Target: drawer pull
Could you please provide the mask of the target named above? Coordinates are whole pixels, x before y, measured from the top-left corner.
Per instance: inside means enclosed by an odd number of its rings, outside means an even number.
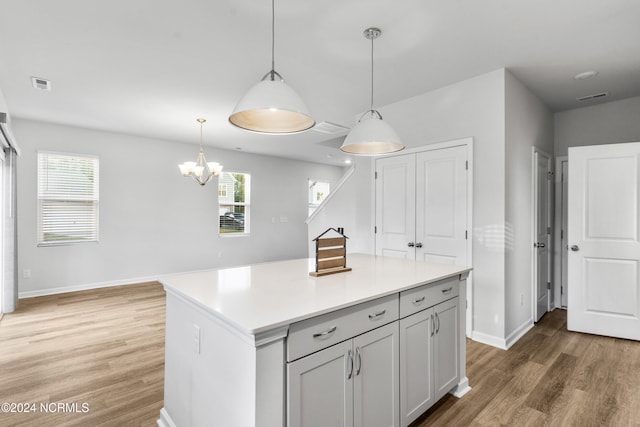
[[[442,291],[443,294],[447,294],[451,292],[453,288],[452,287],[448,287],[450,288],[444,289]]]
[[[418,298],[412,301],[412,302],[414,305],[418,305],[422,303],[425,299],[425,296],[420,297],[422,298]]]
[[[376,320],[380,317],[384,315],[386,313],[386,309],[383,309],[383,310],[377,313],[373,314],[369,314],[369,319],[372,320]]]
[[[333,327],[326,331],[318,333],[314,333],[313,336],[313,338],[318,338],[326,336],[336,331],[337,327],[338,326],[333,326]]]
[[[360,347],[356,347],[355,357],[356,359],[356,370],[355,374],[356,376],[360,375],[361,370],[362,366],[362,362],[361,355]]]

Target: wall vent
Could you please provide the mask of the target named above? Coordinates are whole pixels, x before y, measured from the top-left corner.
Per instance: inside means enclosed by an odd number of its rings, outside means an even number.
[[[315,125],[312,129],[319,132],[327,134],[340,134],[349,132],[350,129],[341,125],[336,124],[329,122],[320,122]]]
[[[35,89],[47,91],[51,91],[51,83],[49,80],[41,78],[35,77],[31,77],[32,81],[32,84]]]
[[[577,98],[576,99],[581,102],[599,98],[603,98],[608,96],[608,92],[600,92],[602,93],[598,93],[581,97]]]

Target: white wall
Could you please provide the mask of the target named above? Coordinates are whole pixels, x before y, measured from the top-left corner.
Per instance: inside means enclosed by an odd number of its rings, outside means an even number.
[[[506,313],[505,336],[507,340],[507,346],[533,325],[532,300],[532,245],[531,236],[533,224],[532,147],[537,147],[548,154],[553,155],[553,116],[549,109],[508,71],[505,78],[506,91],[506,139],[505,143],[506,159],[506,208],[505,303]]]
[[[578,146],[640,141],[640,96],[626,99],[555,113],[554,118],[554,150],[556,156],[567,156],[569,147]]]
[[[227,171],[249,172],[252,177],[251,200],[251,232],[249,236],[219,237],[217,230],[217,184],[210,183],[203,187],[179,174],[177,163],[196,158],[197,145],[165,141],[25,120],[13,118],[14,132],[21,145],[22,155],[18,160],[18,227],[19,287],[21,295],[25,296],[154,278],[161,274],[284,259],[307,257],[307,180],[311,177],[335,184],[342,175],[342,168],[204,147],[209,160],[223,163]],[[37,211],[36,188],[36,150],[94,154],[100,157],[100,243],[49,247],[36,247]],[[31,270],[31,278],[22,278],[23,269]]]
[[[322,205],[308,226],[309,257],[315,256],[315,244],[310,241],[331,227],[342,227],[346,236],[348,236],[347,247],[347,253],[373,253],[374,237],[372,230],[372,212],[368,210],[369,206],[370,191],[372,191],[371,158],[354,158],[353,166],[355,171],[345,180],[340,189],[332,190],[332,198]]]

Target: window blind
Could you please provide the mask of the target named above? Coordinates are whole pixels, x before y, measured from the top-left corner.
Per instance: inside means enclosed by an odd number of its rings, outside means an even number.
[[[38,245],[61,244],[98,241],[99,174],[99,161],[97,157],[93,156],[38,152]]]

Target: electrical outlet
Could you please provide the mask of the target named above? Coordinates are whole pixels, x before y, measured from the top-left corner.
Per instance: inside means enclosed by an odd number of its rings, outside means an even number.
[[[200,328],[199,326],[194,324],[194,336],[193,334],[194,340],[194,349],[196,354],[200,354],[201,334]]]
[[[25,279],[30,279],[31,277],[31,270],[29,269],[23,269],[23,272],[22,277]]]

